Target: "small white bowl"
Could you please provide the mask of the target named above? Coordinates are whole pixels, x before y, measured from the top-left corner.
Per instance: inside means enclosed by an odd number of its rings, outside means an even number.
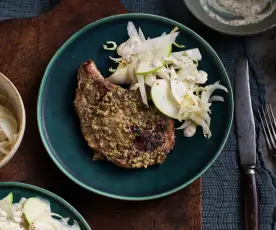
[[[1,168],[14,156],[18,149],[22,141],[25,129],[26,121],[26,117],[24,105],[21,97],[18,91],[11,81],[5,76],[1,73],[0,74],[0,94],[5,95],[7,98],[7,102],[6,100],[4,106],[7,106],[14,114],[17,119],[17,121],[19,125],[19,133],[16,142],[8,155],[0,155],[0,168]]]

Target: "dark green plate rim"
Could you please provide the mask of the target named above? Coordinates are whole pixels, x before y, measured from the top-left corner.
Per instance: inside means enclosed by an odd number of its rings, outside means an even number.
[[[218,56],[211,46],[201,37],[190,29],[179,23],[173,20],[163,17],[155,15],[138,13],[130,13],[128,14],[124,14],[107,17],[89,24],[82,28],[68,39],[58,50],[54,55],[47,67],[44,74],[41,84],[38,97],[37,114],[38,127],[42,141],[49,155],[54,162],[63,173],[69,178],[77,184],[86,189],[100,195],[121,200],[137,201],[157,199],[171,194],[176,192],[182,189],[190,184],[200,177],[212,164],[216,159],[219,155],[223,148],[228,138],[231,128],[233,119],[234,107],[233,93],[230,81],[226,71],[223,65]],[[227,125],[227,131],[225,134],[224,139],[216,153],[212,159],[193,177],[180,186],[177,187],[166,192],[150,196],[136,197],[122,196],[113,194],[106,192],[101,191],[88,186],[69,173],[58,160],[52,152],[51,147],[47,144],[47,139],[44,132],[44,126],[42,116],[42,109],[43,93],[48,74],[58,56],[64,51],[71,42],[88,30],[93,29],[93,27],[118,19],[132,19],[134,18],[140,19],[144,18],[156,20],[163,22],[173,24],[183,30],[187,33],[191,34],[199,39],[213,54],[216,58],[221,67],[221,69],[224,73],[226,77],[227,87],[229,91],[229,102],[230,106],[229,110],[230,114],[230,119]]]
[[[12,186],[22,188],[28,190],[32,190],[38,193],[40,193],[46,196],[48,196],[57,201],[61,203],[67,207],[70,211],[76,215],[84,226],[89,230],[91,230],[90,226],[77,210],[66,201],[62,198],[55,194],[45,189],[32,185],[24,183],[18,182],[0,182],[0,190],[2,186],[3,187],[7,187]]]

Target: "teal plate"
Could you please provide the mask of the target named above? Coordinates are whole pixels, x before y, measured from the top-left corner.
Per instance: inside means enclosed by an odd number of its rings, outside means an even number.
[[[86,189],[102,195],[118,199],[133,200],[144,200],[157,198],[168,195],[185,187],[201,176],[217,157],[221,151],[227,139],[231,127],[233,115],[233,96],[230,81],[220,60],[210,45],[194,32],[182,25],[169,19],[157,16],[144,14],[128,14],[109,17],[90,24],[83,28],[75,34],[59,49],[50,62],[45,72],[41,85],[38,101],[37,116],[39,129],[42,140],[50,156],[63,173],[75,182]],[[131,170],[118,167],[109,162],[96,162],[92,160],[93,150],[89,148],[81,133],[79,121],[73,107],[73,103],[77,81],[77,70],[81,63],[89,59],[94,60],[97,66],[104,76],[108,76],[108,69],[112,63],[107,56],[115,56],[115,51],[104,51],[102,45],[107,41],[112,40],[119,44],[128,39],[126,28],[129,20],[142,28],[147,37],[159,36],[164,32],[169,32],[177,25],[181,32],[177,41],[181,44],[185,44],[187,49],[198,47],[203,55],[203,60],[199,64],[200,69],[206,71],[209,75],[208,83],[213,83],[218,80],[229,89],[229,94],[220,94],[225,97],[225,103],[217,103],[212,106],[212,119],[211,130],[213,134],[211,138],[205,139],[200,128],[193,138],[185,138],[180,130],[176,132],[176,144],[163,164],[145,169]]]
[[[70,217],[70,219],[69,223],[73,225],[73,220],[76,220],[79,224],[82,230],[91,230],[91,229],[88,224],[75,208],[74,208],[67,202],[58,196],[44,189],[31,185],[22,183],[14,182],[0,182],[0,200],[11,192],[13,192],[14,200],[14,202],[19,202],[19,200],[23,197],[27,198],[34,197],[39,197],[46,200],[50,202],[51,209],[53,213],[57,213],[63,217]]]

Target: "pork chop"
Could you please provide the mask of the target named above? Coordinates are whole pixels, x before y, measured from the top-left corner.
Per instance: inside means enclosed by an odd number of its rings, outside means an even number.
[[[151,165],[163,163],[168,154],[175,144],[174,121],[161,114],[153,105],[148,107],[143,104],[139,91],[131,91],[123,88],[108,81],[104,80],[93,61],[89,60],[81,65],[78,71],[78,83],[74,103],[75,109],[79,117],[82,134],[86,140],[89,146],[97,152],[97,157],[103,156],[108,160],[119,166],[126,168],[136,168],[147,167]]]

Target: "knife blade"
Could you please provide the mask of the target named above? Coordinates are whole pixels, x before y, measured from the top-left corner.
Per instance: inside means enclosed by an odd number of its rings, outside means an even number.
[[[257,187],[255,174],[256,156],[255,126],[251,100],[249,78],[248,60],[244,57],[240,57],[237,61],[234,79],[235,95],[235,112],[236,132],[238,143],[238,150],[240,158],[240,162],[243,170],[243,175],[245,218],[245,230],[259,230],[260,226],[259,221],[259,204]]]
[[[250,91],[249,78],[248,62],[246,58],[238,58],[236,66],[235,79],[235,111],[236,131],[238,138],[238,147],[240,155],[240,161],[243,166],[248,166],[256,164],[256,153],[255,130],[255,125],[252,108]]]

